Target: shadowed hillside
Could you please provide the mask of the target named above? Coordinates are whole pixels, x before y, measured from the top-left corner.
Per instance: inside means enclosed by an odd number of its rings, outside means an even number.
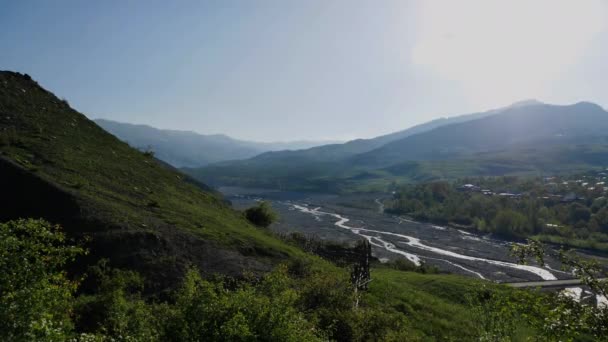
[[[64,226],[70,235],[79,239],[89,236],[91,252],[89,262],[102,257],[110,258],[115,266],[136,269],[145,275],[159,289],[167,287],[180,276],[187,264],[194,264],[207,274],[217,272],[237,276],[244,270],[267,271],[278,261],[298,252],[251,225],[214,193],[205,191],[181,174],[158,162],[152,155],[135,150],[105,131],[33,81],[28,76],[10,72],[0,72],[0,186],[2,190],[0,219],[4,221],[24,217],[43,217]]]

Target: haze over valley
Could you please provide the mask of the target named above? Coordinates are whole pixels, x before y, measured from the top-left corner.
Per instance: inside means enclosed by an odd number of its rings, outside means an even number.
[[[6,1],[0,7],[0,190],[0,341],[82,342],[281,341],[608,341],[608,110],[608,3],[600,0],[319,1],[187,1],[173,2]]]

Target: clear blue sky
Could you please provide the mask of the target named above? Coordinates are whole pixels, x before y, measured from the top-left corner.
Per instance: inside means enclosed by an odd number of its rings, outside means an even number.
[[[374,136],[402,129],[438,117],[485,110],[530,97],[552,103],[568,103],[585,100],[608,106],[608,3],[597,0],[567,1],[555,0],[517,1],[468,0],[464,1],[350,0],[128,1],[0,0],[0,69],[26,72],[89,117],[148,124],[162,128],[193,130],[202,133],[224,133],[235,137],[264,141],[308,139],[344,139]]]

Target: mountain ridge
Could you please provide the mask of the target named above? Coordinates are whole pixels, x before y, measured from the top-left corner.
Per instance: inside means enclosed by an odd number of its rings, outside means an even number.
[[[478,159],[480,163],[491,163],[486,166],[480,165],[462,168],[459,164],[473,165],[476,154],[494,151],[504,157],[503,150],[527,150],[531,148],[556,146],[560,149],[579,145],[605,147],[608,128],[608,114],[601,106],[588,102],[580,102],[570,105],[552,105],[534,101],[524,101],[513,105],[485,112],[456,117],[447,123],[443,121],[427,123],[423,131],[390,141],[378,147],[362,153],[345,154],[331,158],[315,156],[314,152],[324,147],[289,153],[266,153],[248,160],[222,163],[199,169],[185,169],[187,173],[196,178],[218,185],[234,185],[278,187],[315,190],[324,188],[335,189],[334,183],[345,182],[353,185],[361,178],[378,180],[386,176],[385,170],[389,170],[391,166],[411,162],[425,165],[407,169],[408,174],[424,180],[430,179],[422,173],[442,166],[441,161],[450,161],[448,171],[438,170],[441,175],[449,175],[452,168],[471,171],[475,174],[492,175],[501,170],[537,170],[533,159],[528,155],[522,160],[511,160],[517,164],[516,168],[505,168],[500,157],[491,158],[486,155]],[[545,162],[539,165],[554,170],[557,162],[570,169],[582,160],[568,150],[569,160],[560,159],[553,164]],[[600,166],[601,158],[588,157],[580,167]],[[543,159],[543,149],[537,149],[537,159]],[[552,148],[550,154],[555,155],[556,151]],[[411,170],[419,170],[414,175]],[[517,155],[511,154],[509,159]]]
[[[153,151],[158,158],[176,167],[198,167],[213,163],[230,160],[246,159],[271,150],[301,149],[319,145],[326,142],[304,141],[280,142],[258,142],[236,139],[224,134],[202,134],[192,131],[187,131],[167,129],[161,129],[145,124],[133,124],[104,119],[94,119],[95,122],[106,130],[134,147],[144,150],[149,149]]]
[[[601,136],[608,132],[608,112],[598,105],[587,102],[580,102],[570,105],[560,105],[534,104],[522,106],[510,107],[492,115],[469,121],[456,123],[436,128],[422,135],[416,135],[404,138],[387,144],[379,148],[356,157],[358,163],[366,159],[376,159],[379,164],[387,165],[391,163],[390,159],[399,158],[406,160],[422,160],[447,158],[453,158],[455,154],[466,154],[482,152],[505,148],[510,145],[526,143],[534,143],[535,139],[542,143],[559,143],[572,135],[579,138]]]

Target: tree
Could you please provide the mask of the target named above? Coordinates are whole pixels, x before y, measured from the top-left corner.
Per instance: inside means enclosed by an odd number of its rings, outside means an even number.
[[[608,207],[605,207],[601,209],[593,216],[592,220],[602,232],[607,233],[608,233]]]
[[[69,280],[63,270],[65,264],[86,251],[81,248],[67,244],[65,237],[60,228],[42,220],[28,220],[8,221],[0,225],[0,341],[65,341],[72,329],[70,314],[72,310],[72,296],[76,289],[76,283]]]
[[[569,217],[571,224],[575,224],[581,221],[586,222],[590,221],[589,220],[591,215],[591,211],[587,207],[583,205],[578,203],[573,203],[569,208]]]
[[[532,230],[526,217],[518,212],[508,209],[499,211],[493,221],[493,225],[496,232],[502,235],[509,236],[525,236],[530,233]]]
[[[247,209],[244,214],[248,221],[257,226],[260,227],[266,228],[276,221],[278,219],[278,215],[274,211],[269,203],[265,201],[262,201],[256,206]]]
[[[291,287],[291,280],[288,276],[286,267],[280,265],[276,270],[264,276],[256,286],[246,283],[239,283],[234,290],[227,290],[228,284],[223,282],[210,282],[202,279],[197,269],[190,269],[187,273],[183,284],[177,293],[175,309],[163,341],[321,341],[312,326],[295,307],[298,295]]]
[[[370,259],[372,258],[371,245],[368,240],[362,240],[357,243],[354,249],[355,254],[357,259],[355,263],[352,267],[351,276],[351,281],[355,295],[355,300],[354,307],[358,309],[360,300],[360,292],[368,289],[369,282],[371,281],[370,268]]]
[[[508,303],[510,306],[522,312],[529,312],[528,323],[542,333],[544,339],[549,340],[571,341],[581,337],[593,337],[593,340],[604,341],[608,340],[608,307],[599,305],[586,305],[569,297],[557,294],[548,296],[540,300],[540,296],[535,300],[528,300]],[[605,279],[606,275],[602,266],[594,259],[583,259],[571,251],[562,250],[559,255],[563,271],[569,271],[594,293],[604,297],[608,296],[608,283]],[[520,263],[524,263],[531,258],[535,258],[540,265],[544,265],[545,248],[543,244],[534,240],[529,240],[526,245],[513,244],[511,248],[512,254],[518,257]]]

